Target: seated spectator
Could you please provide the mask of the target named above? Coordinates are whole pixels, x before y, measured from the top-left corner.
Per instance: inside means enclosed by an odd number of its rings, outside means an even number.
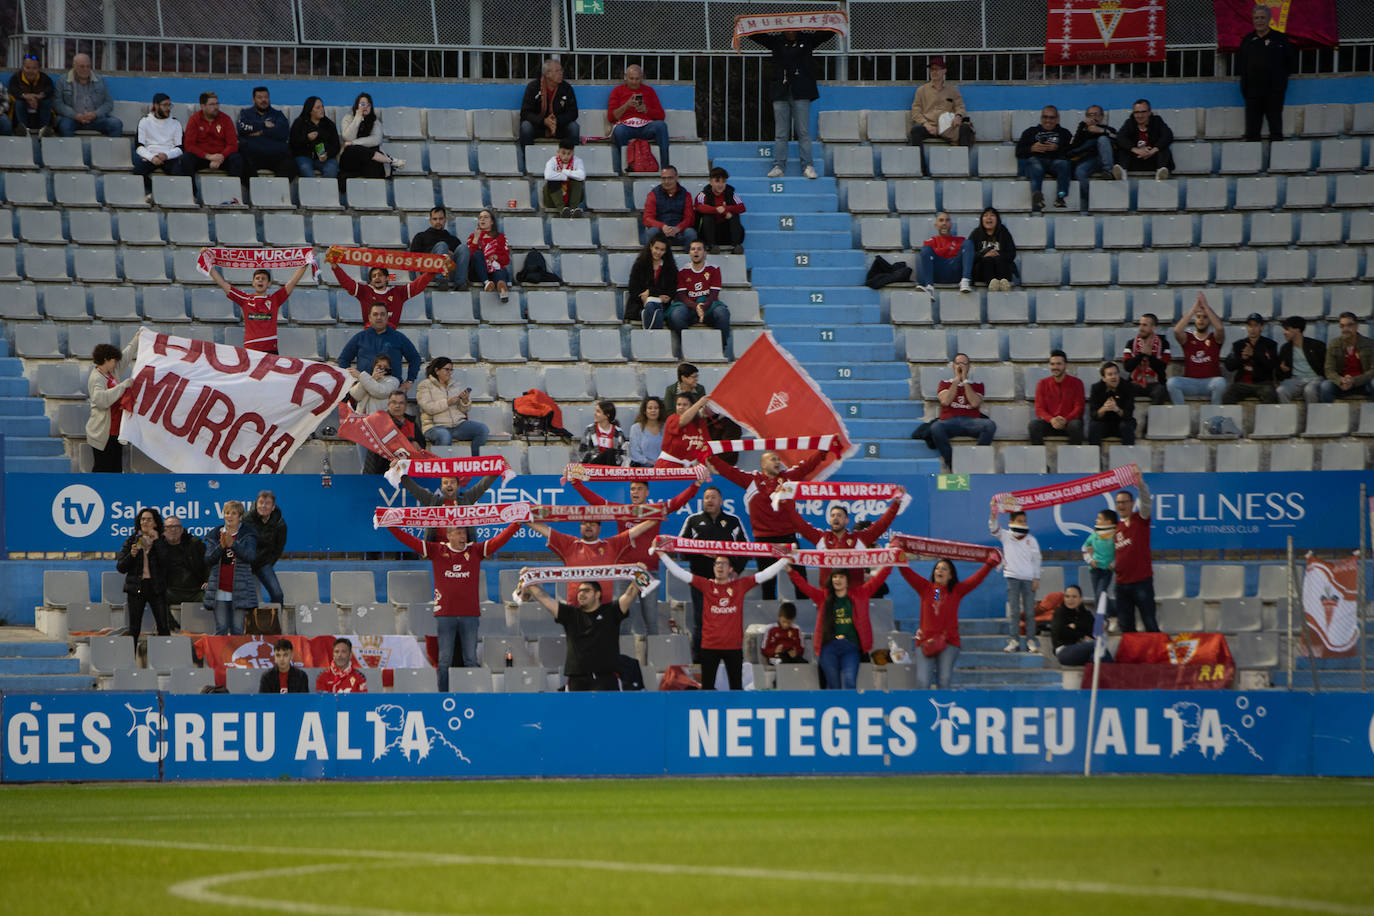
[[[434,275],[437,289],[467,290],[468,284],[469,266],[471,254],[466,244],[448,230],[446,212],[443,206],[431,208],[429,215],[429,228],[413,235],[407,250],[412,252],[437,254],[451,257],[455,268],[447,275]],[[415,293],[424,287],[422,283]],[[432,275],[423,274],[421,279]]]
[[[1090,391],[1088,442],[1097,446],[1104,437],[1117,436],[1124,445],[1132,445],[1135,441],[1136,422],[1133,416],[1134,398],[1132,387],[1129,383],[1123,383],[1119,368],[1114,362],[1107,362],[1100,369],[1101,380],[1093,385]]]
[[[805,652],[801,631],[795,622],[797,614],[795,604],[789,600],[779,604],[777,624],[768,628],[760,654],[766,663],[806,663]]]
[[[1221,405],[1226,386],[1221,369],[1221,349],[1224,343],[1224,328],[1221,320],[1210,307],[1203,293],[1199,292],[1198,298],[1192,310],[1182,316],[1173,328],[1173,335],[1183,350],[1184,374],[1167,378],[1166,389],[1173,404],[1183,406],[1186,397],[1209,396],[1213,405]],[[1194,327],[1188,328],[1190,321]]]
[[[416,398],[420,411],[422,431],[431,445],[446,446],[456,441],[470,441],[471,455],[478,456],[481,448],[488,441],[489,431],[485,424],[469,419],[472,406],[470,387],[462,387],[453,380],[453,361],[441,356],[431,360],[426,370],[426,377],[417,387]]]
[[[284,114],[271,106],[269,89],[259,85],[252,90],[253,105],[240,111],[237,127],[239,138],[239,148],[249,175],[259,171],[269,171],[280,177],[295,178],[297,171],[290,145],[290,124]]]
[[[1031,186],[1033,211],[1044,211],[1043,183],[1047,170],[1054,175],[1056,182],[1055,208],[1065,208],[1070,179],[1070,163],[1068,156],[1073,136],[1059,123],[1058,108],[1047,105],[1042,111],[1039,124],[1025,129],[1016,144],[1016,155],[1018,159],[1018,174],[1028,179]]]
[[[783,177],[791,139],[795,135],[799,149],[799,158],[803,176],[810,180],[819,177],[814,167],[810,129],[810,105],[819,97],[814,50],[834,36],[830,31],[788,30],[748,34],[746,39],[767,48],[771,54],[771,70],[768,81],[775,125],[771,166],[767,178]]]
[[[663,317],[676,295],[678,271],[666,236],[656,232],[640,252],[631,268],[625,310],[625,321],[641,323],[644,329],[658,329],[663,327]]]
[[[1148,398],[1152,404],[1164,404],[1168,396],[1165,380],[1171,356],[1167,339],[1156,333],[1158,319],[1153,313],[1144,313],[1138,323],[1138,334],[1124,347],[1123,362],[1125,370],[1130,373],[1129,386],[1132,390],[1133,398]]]
[[[210,265],[209,276],[222,290],[230,301],[239,307],[244,321],[244,348],[255,351],[276,354],[278,341],[277,330],[279,311],[307,270],[307,265],[300,266],[288,281],[276,291],[269,295],[267,291],[271,283],[271,273],[265,269],[254,270],[252,278],[252,294],[241,292],[227,282],[215,264]],[[207,249],[200,249],[203,255]]]
[[[1321,383],[1319,395],[1321,403],[1333,403],[1335,398],[1374,397],[1374,341],[1358,333],[1358,320],[1353,312],[1340,313],[1339,320],[1340,336],[1328,344],[1325,365],[1325,380]]]
[[[1055,349],[1050,352],[1049,367],[1050,374],[1037,383],[1034,396],[1035,417],[1028,425],[1028,434],[1032,445],[1042,445],[1047,436],[1066,437],[1071,445],[1082,444],[1082,421],[1085,405],[1085,391],[1081,379],[1067,372],[1067,355],[1063,350]]]
[[[380,144],[385,136],[381,117],[376,113],[370,93],[360,93],[355,99],[349,115],[344,117],[340,129],[342,147],[339,157],[339,173],[340,189],[344,188],[347,180],[351,178],[386,178],[393,170],[404,167],[405,159],[394,159],[380,149]]]
[[[1124,169],[1115,164],[1114,149],[1117,131],[1105,123],[1105,114],[1101,106],[1093,105],[1085,110],[1084,119],[1080,122],[1070,143],[1069,157],[1073,165],[1073,177],[1079,184],[1081,194],[1085,206],[1088,196],[1088,182],[1093,179],[1125,179]]]
[[[1154,172],[1156,180],[1166,180],[1174,166],[1170,148],[1173,140],[1172,132],[1160,116],[1153,114],[1148,100],[1140,99],[1134,103],[1131,118],[1126,121],[1117,133],[1118,159],[1127,172]]]
[[[695,218],[691,195],[679,184],[677,169],[670,165],[662,168],[660,185],[653,188],[645,198],[642,220],[642,238],[646,243],[657,232],[661,232],[673,244],[686,248],[698,237],[696,230],[692,228]]]
[[[992,444],[996,431],[996,423],[983,415],[980,408],[984,398],[984,384],[969,380],[970,360],[966,353],[957,353],[953,362],[954,376],[939,383],[937,394],[939,417],[930,427],[930,440],[940,455],[946,471],[952,469],[952,449],[949,439],[956,437],[976,437],[978,446],[987,446]]]
[[[54,136],[54,131],[51,123],[55,96],[55,88],[52,78],[40,71],[39,59],[35,54],[24,55],[20,70],[14,73],[9,80],[8,89],[13,110],[12,119],[12,129],[15,136],[26,136],[29,131],[38,131],[41,136]]]
[[[14,122],[11,118],[11,100],[7,90],[0,91],[0,136],[12,136],[14,133]]]
[[[1291,403],[1300,392],[1306,404],[1318,403],[1326,360],[1327,347],[1324,342],[1304,336],[1307,321],[1302,316],[1291,316],[1283,320],[1282,325],[1285,342],[1279,349],[1277,377],[1280,381],[1276,392],[1281,403]]]
[[[916,285],[933,298],[935,294],[935,282],[952,283],[958,280],[960,292],[972,292],[971,277],[974,258],[973,248],[967,244],[965,238],[953,234],[951,218],[948,213],[942,211],[936,214],[934,222],[936,234],[925,240],[917,256]]]
[[[108,88],[101,77],[93,72],[91,57],[83,52],[73,56],[71,70],[57,81],[52,106],[57,116],[57,131],[60,136],[72,138],[77,130],[95,131],[108,137],[122,136],[123,122],[112,115],[114,103]]]
[[[676,381],[666,387],[663,399],[665,405],[676,405],[678,395],[684,393],[689,394],[692,404],[708,395],[708,389],[700,383],[700,369],[691,363],[683,362],[676,369]]]
[[[1068,585],[1063,592],[1062,603],[1055,609],[1051,629],[1051,637],[1055,655],[1061,665],[1078,667],[1092,661],[1095,647],[1094,628],[1094,614],[1084,605],[1081,590],[1077,585]],[[1111,656],[1104,646],[1102,661],[1111,662]]]
[[[201,170],[216,171],[243,178],[243,159],[239,151],[237,133],[232,119],[220,110],[219,100],[215,92],[202,92],[199,98],[199,110],[189,118],[186,126],[181,163],[182,175],[190,176]]]
[[[363,373],[370,373],[373,361],[378,356],[385,353],[391,362],[391,374],[401,380],[398,390],[403,394],[409,391],[418,375],[421,359],[413,343],[401,332],[387,325],[387,307],[378,301],[371,306],[368,326],[353,336],[345,345],[338,358],[339,367],[345,369],[356,364],[356,368]],[[400,363],[403,358],[406,363],[406,374],[403,379],[400,372]]]
[[[152,193],[151,172],[161,169],[167,174],[179,174],[179,160],[182,156],[183,130],[179,121],[171,117],[172,104],[167,94],[160,92],[154,95],[150,112],[140,120],[137,126],[137,143],[133,165],[133,172],[144,177],[145,193]]]
[[[629,434],[629,454],[631,467],[652,467],[661,452],[667,412],[663,400],[656,396],[650,395],[644,398]]]
[[[389,397],[399,387],[399,379],[391,374],[391,359],[383,353],[375,357],[370,373],[363,373],[351,367],[346,370],[355,381],[349,392],[358,414],[365,416],[387,409]]]
[[[717,166],[711,169],[708,183],[696,197],[693,206],[695,214],[699,217],[698,230],[710,253],[716,253],[722,244],[731,246],[733,255],[744,254],[742,243],[745,232],[738,216],[746,211],[745,204],[734,188],[726,182],[730,176],[725,169]]]
[[[259,693],[310,693],[308,676],[303,669],[294,666],[294,647],[289,639],[279,637],[274,646],[274,667],[265,670],[260,680]]]
[[[506,237],[498,231],[493,210],[485,208],[479,212],[477,228],[467,239],[472,274],[482,283],[484,291],[497,291],[502,302],[509,300],[510,266],[511,260]]]
[[[393,390],[387,397],[386,412],[401,435],[404,441],[392,445],[393,450],[403,448],[413,453],[417,453],[427,448],[427,443],[416,420],[406,413],[408,405],[406,394],[399,390]],[[385,457],[359,446],[364,452],[362,474],[381,474],[387,472],[391,462]],[[386,358],[386,365],[390,367],[390,359]],[[379,355],[378,362],[383,358]]]
[[[303,104],[300,113],[291,125],[289,135],[289,152],[294,157],[299,177],[309,177],[338,178],[341,143],[337,127],[327,115],[321,97],[309,96]]]
[[[361,317],[364,322],[369,321],[372,307],[377,304],[384,306],[388,311],[387,325],[396,329],[402,316],[405,302],[421,293],[436,275],[422,271],[417,278],[404,285],[389,286],[391,275],[387,268],[373,265],[367,269],[368,284],[364,286],[346,272],[337,261],[330,261],[330,266],[336,278],[347,293],[360,301]],[[338,251],[337,247],[331,247],[326,253],[326,261]]]
[[[607,104],[607,122],[612,125],[611,146],[614,168],[617,174],[622,174],[622,149],[631,140],[654,140],[658,146],[660,167],[669,164],[669,136],[665,112],[653,88],[643,84],[643,71],[639,65],[631,64],[625,68],[623,84],[612,89]]]
[[[544,170],[545,184],[541,192],[541,206],[546,212],[558,212],[563,218],[580,218],[584,212],[582,206],[585,199],[585,183],[586,173],[584,161],[574,153],[575,147],[572,141],[565,138],[559,141],[557,152],[546,163]]]
[[[626,464],[627,439],[621,427],[616,421],[616,408],[613,402],[604,399],[595,402],[593,422],[587,426],[580,441],[575,460],[583,464],[622,466]]]
[[[1226,404],[1237,404],[1248,398],[1256,398],[1263,403],[1278,403],[1274,381],[1278,363],[1277,346],[1272,339],[1262,336],[1264,321],[1260,313],[1251,313],[1246,320],[1247,337],[1235,342],[1226,360],[1226,368],[1234,374],[1234,381],[1224,390],[1222,402]]]
[[[353,664],[353,652],[351,640],[345,637],[336,637],[333,645],[331,665],[321,671],[317,677],[315,691],[319,693],[367,693],[367,682],[364,672]]]
[[[164,523],[163,537],[168,546],[166,557],[166,593],[169,609],[173,616],[173,630],[181,629],[175,620],[174,612],[183,603],[189,602],[199,604],[203,601],[206,583],[205,544],[200,538],[186,531],[181,519],[173,515],[167,517]]]
[[[936,57],[929,62],[929,81],[917,89],[911,108],[911,125],[908,141],[910,145],[921,145],[927,140],[938,137],[953,145],[972,147],[974,138],[973,126],[967,118],[962,96],[957,87],[946,83],[946,65],[944,57]]]
[[[989,291],[1009,291],[1018,272],[1015,262],[1016,254],[1015,244],[1010,232],[1001,221],[1000,214],[995,208],[989,207],[983,211],[978,225],[965,243],[972,251],[971,281],[975,286],[986,282]]]
[[[563,79],[563,66],[559,60],[549,59],[544,62],[540,79],[533,80],[526,86],[520,110],[519,144],[522,151],[537,139],[556,139],[569,141],[574,148],[580,143],[579,113],[574,88]]]
[[[722,283],[721,273],[718,267],[706,263],[705,246],[700,240],[693,240],[689,249],[689,263],[678,271],[676,298],[666,314],[666,324],[671,330],[680,331],[698,324],[714,327],[720,331],[723,349],[729,346],[730,318],[728,307],[718,299]]]

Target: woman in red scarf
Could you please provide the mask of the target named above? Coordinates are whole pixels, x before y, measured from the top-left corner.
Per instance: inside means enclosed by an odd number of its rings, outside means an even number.
[[[470,251],[472,269],[478,280],[482,282],[484,291],[496,290],[503,302],[509,299],[510,266],[511,260],[506,237],[498,231],[493,212],[487,208],[479,212],[477,230],[469,235],[467,242]]]
[[[906,566],[898,567],[899,571],[921,598],[920,622],[915,638],[917,651],[914,655],[918,689],[930,689],[932,668],[937,668],[937,684],[939,689],[949,689],[954,665],[960,651],[958,614],[961,598],[976,588],[998,564],[991,559],[968,579],[960,581],[953,563],[946,558],[935,562],[929,581]]]

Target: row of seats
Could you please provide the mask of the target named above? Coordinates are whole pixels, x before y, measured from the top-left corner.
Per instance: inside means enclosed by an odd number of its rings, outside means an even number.
[[[109,207],[116,209],[146,209],[153,206],[169,210],[242,209],[250,202],[257,210],[358,211],[425,213],[438,204],[454,212],[474,213],[488,207],[504,214],[534,211],[542,181],[528,178],[445,177],[435,181],[429,177],[349,178],[342,193],[336,179],[251,176],[246,201],[241,180],[232,176],[202,173],[194,176],[152,174],[151,202],[141,176],[119,173],[2,171],[4,200],[17,206]],[[658,179],[589,178],[585,183],[586,208],[600,212],[637,211]]]
[[[1275,142],[1177,143],[1171,145],[1175,174],[1192,175],[1227,174],[1247,175],[1267,170],[1275,173],[1338,172],[1362,170],[1369,162],[1365,138],[1333,138],[1319,141],[1297,140]],[[972,148],[930,145],[924,158],[918,148],[903,146],[871,146],[831,142],[824,147],[828,173],[838,178],[918,178],[927,173],[936,179],[976,176],[984,178],[1016,177],[1021,173],[1014,145],[978,145]]]
[[[1275,441],[1262,448],[1259,443],[1231,442],[1216,444],[1214,461],[1211,448],[1204,442],[1168,442],[1161,450],[1142,444],[1127,446],[1112,442],[1104,447],[1090,445],[1049,447],[1030,445],[983,446],[953,445],[952,472],[958,474],[1026,473],[1093,474],[1135,462],[1144,472],[1185,473],[1250,473],[1262,471],[1302,472],[1320,470],[1362,471],[1368,467],[1368,448],[1362,441],[1330,441],[1322,443],[1319,451],[1312,442]],[[1010,438],[1026,438],[1023,425]]]
[[[906,110],[838,110],[820,112],[818,116],[818,136],[824,142],[906,143],[910,129],[910,112]],[[1287,136],[1334,136],[1346,134],[1374,134],[1374,103],[1365,102],[1353,105],[1336,103],[1285,106],[1283,117],[1284,131]],[[1245,135],[1244,109],[1239,107],[1189,108],[1156,108],[1152,110],[1167,123],[1177,140],[1189,140],[1201,137],[1210,140],[1240,139]],[[980,143],[997,143],[1016,140],[1025,129],[1039,124],[1040,109],[1010,111],[969,110],[968,115]],[[1130,117],[1129,109],[1118,112],[1106,112],[1106,123],[1118,126]],[[1064,126],[1072,131],[1080,119],[1077,112],[1065,110],[1060,112]],[[1054,89],[1046,87],[1046,104],[1053,104]]]
[[[1198,177],[1117,181],[1089,181],[1087,189],[1087,210],[1093,213],[1140,211],[1169,212],[1184,210],[1193,212],[1247,210],[1362,208],[1374,205],[1374,174],[1345,172],[1338,174]],[[1031,211],[1033,190],[1027,180],[1009,178],[987,179],[953,178],[938,179],[842,179],[838,184],[841,208],[854,213],[911,213],[928,215],[939,210],[976,214],[988,206],[1011,213]],[[1083,190],[1077,181],[1071,181],[1066,203],[1077,211]]]

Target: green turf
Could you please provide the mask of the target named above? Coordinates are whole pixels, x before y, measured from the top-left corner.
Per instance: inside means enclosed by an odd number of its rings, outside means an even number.
[[[0,791],[0,865],[6,914],[239,913],[285,901],[284,913],[889,913],[1139,914],[1305,912],[1374,914],[1374,782],[1230,777],[797,779],[9,787]]]

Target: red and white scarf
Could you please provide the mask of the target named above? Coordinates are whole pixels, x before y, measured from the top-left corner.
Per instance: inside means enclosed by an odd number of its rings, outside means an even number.
[[[1131,464],[1109,471],[1062,483],[1018,491],[1000,493],[993,497],[1001,512],[1026,511],[1076,501],[1134,485],[1139,475],[1138,465]]]
[[[503,455],[488,455],[463,458],[431,458],[401,459],[397,465],[386,472],[384,476],[395,487],[400,485],[400,477],[407,475],[414,477],[454,477],[467,478],[500,474],[504,484],[517,476]]]
[[[802,450],[827,451],[839,439],[834,433],[820,436],[784,438],[763,438],[728,440],[711,440],[708,445],[713,454],[752,451],[779,451]]]
[[[629,504],[607,503],[602,505],[540,505],[531,507],[531,517],[533,521],[549,522],[596,521],[594,522],[661,520],[667,517],[663,504]]]
[[[883,499],[890,500],[901,497],[901,511],[905,511],[911,501],[910,495],[898,484],[825,481],[785,481],[776,488],[770,498],[774,509],[778,509],[781,501],[819,499],[829,500],[850,499]]]
[[[571,463],[564,468],[563,477],[568,480],[625,481],[674,480],[702,480],[703,476],[698,470],[702,465],[668,468],[624,467]]]
[[[653,550],[681,553],[717,556],[734,556],[779,558],[792,555],[789,545],[777,543],[706,540],[668,536],[660,536],[654,540]]]
[[[877,549],[850,549],[828,550],[811,549],[797,550],[792,553],[794,565],[830,569],[845,569],[878,566],[900,566],[906,564],[908,557],[902,550],[890,547]]]
[[[735,50],[739,50],[741,38],[752,35],[788,31],[828,31],[843,37],[848,35],[848,21],[846,12],[835,10],[814,10],[805,12],[756,15],[745,14],[736,16],[732,45]]]
[[[206,249],[198,255],[196,266],[201,275],[209,276],[211,268],[217,266],[223,269],[243,269],[247,270],[310,267],[312,278],[318,278],[319,270],[313,247],[247,249],[243,248],[214,247]]]
[[[454,265],[451,259],[445,255],[365,248],[336,247],[330,249],[326,255],[326,262],[347,265],[376,267],[419,273],[446,273],[452,270]]]
[[[1000,563],[1002,559],[1001,549],[989,546],[893,533],[889,541],[889,547],[895,548],[914,557],[957,560],[981,563]]]
[[[528,503],[519,503],[393,507],[379,507],[374,510],[373,529],[387,527],[463,527],[493,524],[507,524],[530,521],[530,507]]]
[[[525,569],[519,577],[511,599],[517,604],[524,602],[521,596],[527,586],[540,583],[616,580],[629,580],[639,586],[642,592],[652,592],[659,583],[642,566],[629,564],[577,567],[546,567]],[[603,596],[603,600],[613,600],[608,596]]]

